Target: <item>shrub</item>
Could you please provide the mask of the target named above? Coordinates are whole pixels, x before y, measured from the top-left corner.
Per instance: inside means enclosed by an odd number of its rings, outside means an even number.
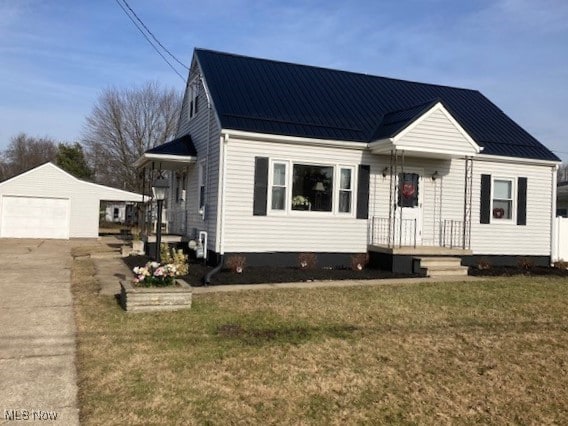
[[[368,253],[358,253],[360,254],[356,254],[351,257],[351,265],[352,269],[356,271],[360,271],[364,269],[368,263],[369,261],[369,257]]]
[[[523,257],[518,260],[517,265],[519,268],[527,272],[531,270],[535,265],[534,261],[528,258],[524,257]]]
[[[298,256],[298,262],[301,269],[313,269],[316,267],[317,263],[317,257],[315,253],[300,253]]]
[[[566,261],[557,261],[553,263],[554,268],[561,269],[568,269],[568,262]]]
[[[188,256],[183,253],[183,250],[179,249],[177,251],[173,248],[170,250],[167,243],[161,243],[160,248],[160,252],[161,260],[163,263],[175,265],[178,276],[187,275],[188,273]]]
[[[238,273],[242,273],[244,270],[246,263],[246,256],[232,255],[227,260],[225,264],[228,269],[233,272]]]
[[[491,269],[491,265],[492,266],[488,258],[482,257],[484,258],[479,259],[478,263],[477,264],[477,268],[480,270],[487,270]]]

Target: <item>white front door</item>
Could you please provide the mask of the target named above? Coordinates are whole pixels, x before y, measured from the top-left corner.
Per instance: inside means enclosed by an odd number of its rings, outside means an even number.
[[[422,241],[422,207],[423,193],[422,180],[423,170],[410,169],[398,174],[398,191],[396,217],[395,223],[396,227],[395,233],[396,239],[395,244],[399,244],[405,246],[420,245]]]

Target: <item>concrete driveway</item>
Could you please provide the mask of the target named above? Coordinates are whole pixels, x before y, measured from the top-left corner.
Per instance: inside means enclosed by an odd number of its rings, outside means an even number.
[[[0,285],[0,423],[12,423],[12,420],[45,421],[57,416],[56,423],[68,425],[78,424],[77,393],[75,358],[75,328],[70,288],[71,242],[62,240],[22,240],[0,239],[1,278]]]

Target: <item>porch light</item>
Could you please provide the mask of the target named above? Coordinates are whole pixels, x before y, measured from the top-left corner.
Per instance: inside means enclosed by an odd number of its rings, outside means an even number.
[[[152,186],[153,195],[157,203],[157,213],[156,236],[156,260],[159,264],[161,261],[161,243],[162,223],[162,219],[163,201],[165,200],[168,187],[169,187],[168,181],[162,177],[158,177],[154,182]]]
[[[162,201],[165,200],[168,187],[169,187],[168,181],[164,178],[163,177],[159,177],[153,182],[152,189],[154,198],[158,201]]]
[[[434,181],[439,177],[439,174],[437,170],[432,174],[431,178],[433,182]]]
[[[389,171],[389,167],[388,166],[386,167],[382,170],[382,176],[385,178],[387,175]]]

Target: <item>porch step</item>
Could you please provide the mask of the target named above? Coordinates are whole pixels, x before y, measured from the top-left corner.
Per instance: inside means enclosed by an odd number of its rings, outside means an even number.
[[[431,257],[420,257],[420,266],[426,270],[427,275],[432,277],[439,276],[466,276],[468,273],[468,267],[461,265],[461,257],[437,257],[433,256]]]

